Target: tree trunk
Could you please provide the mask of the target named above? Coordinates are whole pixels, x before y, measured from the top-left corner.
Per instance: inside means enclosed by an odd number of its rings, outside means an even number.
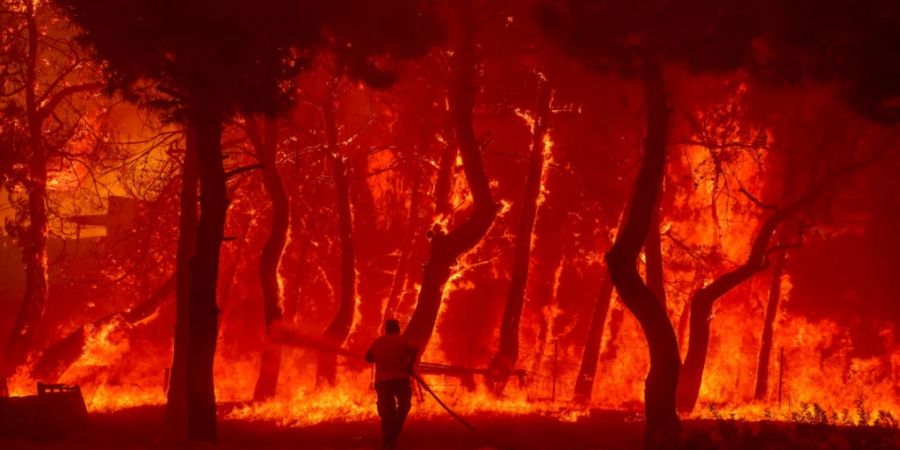
[[[654,207],[657,205],[661,184],[665,171],[668,117],[667,101],[661,65],[644,56],[642,74],[647,115],[647,134],[645,138],[644,155],[635,183],[635,188],[624,227],[606,257],[609,273],[623,303],[636,317],[647,339],[650,356],[650,369],[645,383],[646,447],[678,447],[680,423],[675,410],[675,393],[680,367],[680,356],[674,331],[665,308],[660,300],[641,278],[637,268],[638,255],[647,238]]]
[[[217,340],[219,312],[216,301],[217,282],[219,259],[228,205],[227,189],[220,142],[222,133],[221,116],[217,111],[203,109],[208,102],[194,99],[188,118],[188,127],[193,129],[196,134],[199,166],[200,196],[200,215],[197,230],[195,255],[191,264],[191,277],[187,372],[188,439],[192,441],[216,442],[217,438],[216,409],[213,374],[213,369]]]
[[[434,219],[439,222],[445,219],[448,224],[452,206],[450,202],[451,196],[451,188],[454,179],[453,170],[458,151],[452,117],[448,110],[446,115],[447,119],[445,126],[446,142],[441,154],[434,189]],[[397,314],[409,314],[414,308],[417,296],[413,292],[414,278],[407,275],[406,289],[399,300],[396,310]],[[411,251],[415,252],[415,246]]]
[[[283,313],[283,298],[282,285],[279,275],[280,264],[287,241],[290,222],[289,199],[276,164],[277,146],[277,123],[275,117],[265,117],[264,122],[264,138],[256,140],[258,157],[262,167],[262,175],[264,187],[272,202],[272,223],[269,235],[263,246],[259,263],[259,274],[263,297],[265,331],[268,336],[271,326],[281,320]],[[274,396],[277,387],[281,358],[281,346],[270,342],[266,339],[263,349],[260,370],[254,392],[254,401],[265,400]]]
[[[47,189],[47,158],[43,140],[43,121],[38,111],[36,69],[38,54],[38,41],[39,31],[32,2],[25,2],[28,43],[24,90],[28,129],[28,137],[30,154],[28,160],[29,177],[25,184],[28,197],[28,223],[23,236],[18,237],[22,248],[22,260],[25,267],[25,288],[23,301],[18,312],[5,350],[3,362],[0,368],[0,395],[4,396],[8,395],[8,380],[25,361],[31,348],[36,330],[43,315],[48,293],[47,247],[48,237],[48,225],[46,201]]]
[[[840,171],[829,175],[799,198],[785,207],[778,209],[764,220],[752,242],[751,249],[746,261],[740,266],[722,275],[711,283],[697,290],[691,297],[690,306],[688,348],[678,385],[677,403],[679,411],[691,412],[696,404],[701,386],[708,348],[711,314],[715,302],[731,290],[766,268],[768,264],[769,244],[776,229],[782,222],[813,201],[841,176],[848,171]]]
[[[665,283],[660,229],[661,209],[658,204],[654,209],[652,215],[647,239],[644,245],[644,249],[646,261],[646,282],[649,287],[665,307],[666,303]]]
[[[613,292],[613,285],[611,279],[607,276],[603,281],[592,316],[578,374],[575,382],[573,399],[576,403],[587,404],[591,400],[594,381],[596,373],[602,339],[603,331]]]
[[[610,306],[614,287],[611,279],[607,276],[603,280],[591,318],[580,365],[573,393],[573,401],[582,404],[586,404],[590,402],[592,395],[592,391],[601,348],[603,332]],[[614,357],[614,343],[621,320],[616,321],[615,314],[610,324],[610,333],[609,346],[613,360]],[[620,217],[615,238],[617,240],[623,227],[624,219],[629,211],[625,210]]]
[[[412,191],[406,229],[407,237],[401,247],[396,270],[387,302],[383,314],[383,320],[395,317],[397,313],[403,291],[406,284],[407,276],[411,262],[410,255],[414,249],[419,223],[418,225],[419,206],[421,194],[420,184],[421,172],[421,168],[418,163],[415,163],[414,172],[412,176]]]
[[[533,133],[524,193],[522,198],[521,217],[516,233],[513,266],[507,300],[504,310],[500,329],[499,348],[489,364],[487,381],[494,394],[498,395],[502,393],[510,374],[515,367],[519,351],[519,328],[524,302],[529,270],[533,233],[538,204],[538,200],[541,190],[546,146],[545,142],[548,126],[551,93],[548,83],[541,82],[538,101],[534,119]]]
[[[179,210],[179,232],[176,257],[176,320],[175,325],[173,359],[167,395],[166,418],[171,425],[178,428],[178,434],[184,433],[187,428],[187,364],[190,327],[191,266],[196,247],[198,216],[197,208],[199,199],[197,190],[199,178],[199,168],[196,130],[189,125],[185,131],[185,156],[183,164]]]
[[[472,6],[469,0],[454,4],[461,27],[459,44],[451,59],[451,84],[448,94],[449,104],[465,174],[474,202],[472,213],[463,223],[448,233],[436,232],[431,240],[428,259],[424,265],[422,284],[415,309],[403,335],[423,352],[433,332],[445,286],[459,257],[474,247],[488,231],[497,213],[497,206],[493,201],[487,177],[483,167],[480,147],[475,135],[473,124],[473,113],[475,94],[475,63],[474,26],[472,22]]]
[[[757,374],[754,397],[758,400],[764,400],[768,391],[768,371],[773,340],[773,328],[780,298],[782,279],[786,261],[786,251],[782,251],[778,255],[775,263],[765,315],[764,324],[761,341],[761,346],[758,363]]]
[[[451,210],[450,200],[453,183],[453,170],[458,152],[458,144],[456,138],[456,132],[454,128],[453,117],[450,111],[447,111],[445,128],[446,142],[440,158],[434,192],[435,210],[435,214],[438,218],[450,214]]]
[[[356,299],[356,278],[354,250],[352,232],[352,213],[346,168],[338,144],[337,128],[333,108],[333,99],[329,98],[322,106],[327,138],[327,147],[330,157],[337,195],[337,205],[339,232],[339,240],[341,252],[340,285],[337,314],[324,332],[323,339],[328,345],[338,349],[348,337],[354,318]],[[335,383],[337,356],[334,352],[320,352],[318,356],[317,383],[325,382],[331,385]]]

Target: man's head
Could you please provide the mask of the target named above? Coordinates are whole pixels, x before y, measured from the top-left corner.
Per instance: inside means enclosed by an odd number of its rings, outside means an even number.
[[[386,334],[400,334],[400,326],[399,322],[395,319],[388,319],[385,323],[385,330]]]

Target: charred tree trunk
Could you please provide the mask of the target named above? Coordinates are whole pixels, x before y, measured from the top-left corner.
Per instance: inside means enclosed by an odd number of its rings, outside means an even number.
[[[665,281],[664,276],[662,248],[661,247],[661,209],[658,204],[654,209],[652,215],[647,239],[644,245],[646,264],[645,268],[647,285],[654,293],[664,306],[666,305]]]
[[[758,400],[765,399],[768,389],[768,375],[770,358],[773,340],[773,329],[781,294],[782,278],[786,261],[786,251],[781,251],[776,258],[765,315],[764,324],[761,340],[761,345],[757,370],[757,374],[754,397]]]
[[[688,412],[693,410],[699,394],[709,343],[711,314],[715,301],[733,288],[750,278],[764,268],[764,262],[759,265],[745,265],[728,273],[717,279],[712,283],[700,289],[693,294],[690,300],[688,347],[678,385],[678,410]]]
[[[678,446],[680,423],[675,410],[675,393],[681,361],[674,331],[665,308],[660,300],[641,278],[637,268],[637,257],[646,240],[654,208],[657,204],[662,180],[665,172],[668,119],[667,101],[662,69],[659,64],[644,56],[642,72],[647,119],[647,133],[645,140],[643,160],[635,182],[635,188],[624,227],[606,257],[610,275],[622,301],[636,317],[647,339],[650,356],[650,367],[645,384],[646,446],[654,448],[659,447]]]
[[[434,192],[435,208],[435,213],[438,217],[449,214],[451,210],[450,200],[453,182],[453,170],[458,152],[458,145],[453,120],[453,116],[450,111],[447,111],[445,128],[446,144],[441,154],[435,186]]]
[[[590,401],[598,362],[604,327],[612,296],[614,286],[608,275],[603,281],[592,316],[578,374],[575,382],[573,400],[578,403],[586,404]]]
[[[289,199],[277,166],[277,123],[275,117],[265,117],[264,122],[264,135],[261,139],[254,125],[249,125],[256,137],[251,139],[255,141],[259,160],[262,165],[262,175],[264,187],[272,202],[272,222],[269,235],[262,249],[259,264],[259,274],[263,297],[265,331],[267,336],[272,325],[280,321],[283,315],[283,299],[282,284],[279,277],[279,270],[282,257],[287,241],[290,222]],[[261,401],[274,396],[277,387],[281,358],[281,346],[270,342],[266,339],[263,349],[260,370],[254,392],[254,401]]]
[[[172,369],[170,375],[169,386],[167,394],[166,419],[172,425],[180,428],[179,434],[187,429],[187,362],[190,325],[191,264],[195,251],[197,234],[198,216],[197,208],[199,199],[197,190],[199,177],[197,140],[196,131],[190,126],[186,128],[185,158],[183,164],[179,210],[179,233],[176,257],[176,317]]]
[[[348,336],[354,319],[356,287],[355,259],[352,232],[352,214],[347,173],[343,158],[338,147],[337,127],[334,115],[333,99],[329,98],[322,106],[327,138],[327,144],[337,195],[337,204],[339,232],[339,240],[341,252],[340,285],[337,314],[324,332],[323,339],[328,345],[336,348],[341,346]],[[336,373],[337,355],[333,352],[320,352],[318,356],[317,381],[334,385]]]
[[[530,153],[524,193],[522,198],[521,217],[516,233],[513,266],[507,300],[501,322],[499,348],[489,364],[487,381],[494,394],[501,394],[511,373],[517,362],[519,350],[519,328],[524,302],[529,270],[533,232],[538,205],[538,199],[542,186],[542,178],[544,167],[545,138],[548,131],[551,91],[549,85],[543,81],[540,86]]]
[[[591,319],[580,366],[573,392],[573,401],[582,404],[590,403],[601,348],[603,332],[612,299],[614,286],[611,279],[607,275],[602,283]],[[610,349],[614,348],[614,340],[618,331],[618,325],[622,320],[616,321],[614,316],[610,324]],[[623,221],[629,211],[625,210],[620,217],[615,238],[617,240],[623,228]]]
[[[445,145],[441,153],[434,189],[434,215],[437,221],[448,217],[451,213],[452,206],[450,202],[453,182],[453,170],[458,152],[452,118],[448,111],[445,127]],[[413,308],[417,297],[413,292],[414,278],[409,276],[409,268],[407,268],[406,287],[399,300],[395,311],[399,314],[408,314]],[[410,251],[415,251],[415,246]],[[413,263],[409,260],[408,264]]]
[[[454,5],[461,27],[459,44],[451,59],[451,84],[448,95],[449,104],[466,178],[474,200],[472,213],[461,225],[447,233],[437,232],[432,236],[428,259],[423,268],[423,279],[416,306],[404,335],[413,344],[423,351],[433,332],[445,286],[459,257],[474,247],[488,231],[497,213],[497,207],[492,198],[488,180],[483,167],[480,147],[475,135],[473,124],[473,112],[475,96],[475,63],[474,26],[472,22],[472,6],[470,1],[466,0]]]
[[[421,194],[420,181],[421,183],[421,167],[416,163],[412,177],[412,191],[406,229],[408,237],[401,247],[396,269],[388,299],[383,315],[383,319],[393,318],[396,314],[406,282],[411,262],[410,254],[411,254],[415,245],[418,226],[419,206]]]
[[[25,187],[28,195],[28,223],[22,235],[18,237],[22,248],[22,261],[25,267],[25,287],[24,296],[6,346],[0,374],[2,381],[0,385],[0,394],[4,396],[8,395],[8,380],[15,372],[16,368],[25,362],[32,345],[36,329],[43,315],[48,293],[47,247],[48,237],[48,225],[46,199],[47,189],[47,158],[42,135],[43,123],[38,110],[36,69],[38,61],[38,39],[39,33],[33,2],[25,2],[26,8],[25,13],[28,41],[24,91],[27,120],[29,149],[28,168],[29,172]]]
[[[825,177],[796,200],[782,208],[775,208],[774,212],[763,221],[752,243],[750,252],[746,261],[735,269],[722,275],[711,283],[697,290],[690,299],[690,309],[688,347],[678,384],[677,402],[679,411],[690,412],[695,407],[699,394],[708,348],[711,315],[714,303],[728,292],[766,268],[769,264],[767,256],[770,251],[769,247],[773,234],[781,223],[811,203],[839,179],[855,171],[859,166],[849,166],[845,169],[830,174]]]
[[[219,259],[228,205],[228,199],[221,147],[222,119],[218,111],[205,109],[206,105],[215,104],[207,99],[195,99],[188,113],[188,127],[194,131],[197,144],[200,190],[200,214],[197,229],[195,254],[191,264],[191,275],[187,370],[187,438],[192,441],[216,442],[217,438],[216,409],[213,374],[213,368],[217,341],[219,312],[216,299]]]

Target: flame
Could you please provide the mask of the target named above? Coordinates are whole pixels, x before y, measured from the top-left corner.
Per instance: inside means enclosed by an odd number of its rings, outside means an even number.
[[[763,401],[752,400],[764,310],[760,305],[767,292],[767,283],[746,283],[718,303],[714,312],[711,341],[698,407],[692,416],[708,418],[726,414],[750,420],[764,419],[791,420],[816,405],[831,416],[871,421],[862,410],[900,412],[896,382],[900,377],[900,351],[895,324],[882,324],[878,334],[888,352],[884,356],[856,356],[848,330],[834,321],[813,319],[789,313],[793,285],[789,271],[784,276],[773,345],[769,394]],[[615,336],[608,325],[604,328],[602,349],[617,348],[614,358],[599,362],[592,404],[581,408],[569,405],[582,348],[563,339],[573,326],[561,297],[564,270],[584,271],[600,262],[596,252],[583,252],[566,255],[552,274],[551,301],[540,308],[547,331],[542,342],[532,344],[545,350],[538,354],[522,354],[520,367],[534,368],[522,386],[512,381],[500,400],[478,385],[473,393],[461,388],[456,378],[430,375],[426,378],[443,399],[462,414],[538,414],[564,421],[576,421],[594,407],[640,412],[648,365],[646,340],[635,319],[614,296],[607,317],[624,316]],[[665,187],[677,189],[661,226],[666,269],[668,308],[675,323],[698,283],[706,284],[747,257],[749,241],[759,225],[761,213],[748,199],[722,193],[725,188],[710,161],[710,149],[693,143],[676,147],[693,189],[681,189],[670,176]],[[217,398],[224,404],[222,415],[224,419],[273,422],[282,426],[301,426],[324,422],[372,420],[376,417],[370,370],[353,363],[342,364],[338,371],[339,387],[325,388],[315,386],[314,350],[286,349],[277,396],[268,401],[253,403],[250,398],[259,369],[259,357],[222,338],[215,366]],[[81,385],[90,411],[107,411],[165,402],[165,368],[171,364],[169,355],[145,355],[131,333],[136,326],[150,326],[164,314],[158,313],[134,325],[117,318],[87,330],[83,354],[61,377],[61,382]],[[402,178],[386,168],[396,163],[400,153],[386,148],[369,156],[365,183],[373,203],[387,206],[376,208],[378,232],[388,230],[398,215],[391,208],[409,209]],[[484,240],[460,259],[444,288],[436,329],[447,320],[447,300],[460,293],[477,289],[478,272],[499,280],[506,274],[503,258],[485,259],[499,244]],[[762,198],[767,182],[757,169],[770,161],[764,148],[756,158],[739,152],[728,160],[728,177],[738,178],[749,193]],[[448,230],[466,217],[473,201],[457,154],[451,191],[452,212],[435,218],[436,226]],[[550,174],[559,169],[553,129],[541,135],[543,162],[537,215],[545,214]],[[422,359],[437,363],[449,363],[444,347],[453,337],[437,330]],[[500,209],[490,233],[506,244],[511,201],[500,198]],[[325,264],[315,263],[311,271],[329,305],[336,288]],[[32,393],[35,382],[23,367],[9,380],[13,396]],[[357,273],[358,287],[352,334],[363,333],[363,278]],[[53,172],[48,183],[51,189],[85,188],[71,183],[76,172]],[[427,396],[416,403],[415,414],[428,416],[445,414]],[[515,113],[534,134],[536,122],[531,112],[516,109]],[[326,236],[311,245],[325,252],[336,247]],[[286,268],[278,272],[279,290],[292,275]],[[694,249],[704,257],[694,260],[683,248]],[[834,236],[861,230],[833,229]],[[251,207],[248,212],[253,222],[259,216]],[[521,325],[530,328],[541,326],[533,321]],[[776,395],[779,384],[783,395],[780,404]],[[784,352],[783,377],[780,354]]]

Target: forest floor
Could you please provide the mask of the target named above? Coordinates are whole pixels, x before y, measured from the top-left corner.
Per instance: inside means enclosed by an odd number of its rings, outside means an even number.
[[[178,444],[168,436],[161,424],[162,407],[144,407],[105,414],[93,414],[86,429],[56,442],[38,442],[23,438],[0,440],[0,448],[11,450],[142,450],[158,449],[211,450],[360,450],[379,449],[379,430],[377,421],[326,423],[302,427],[281,427],[271,423],[225,420],[219,423],[219,445],[194,445]],[[606,450],[629,450],[642,448],[643,423],[623,420],[621,414],[596,414],[571,423],[540,416],[489,416],[471,417],[470,421],[481,433],[475,434],[449,418],[418,418],[413,411],[398,445],[398,450]],[[730,420],[684,420],[683,425],[684,448],[692,450],[721,449],[737,450],[752,449],[868,449],[877,450],[900,449],[900,430],[893,428],[859,427],[767,422],[746,422]]]

